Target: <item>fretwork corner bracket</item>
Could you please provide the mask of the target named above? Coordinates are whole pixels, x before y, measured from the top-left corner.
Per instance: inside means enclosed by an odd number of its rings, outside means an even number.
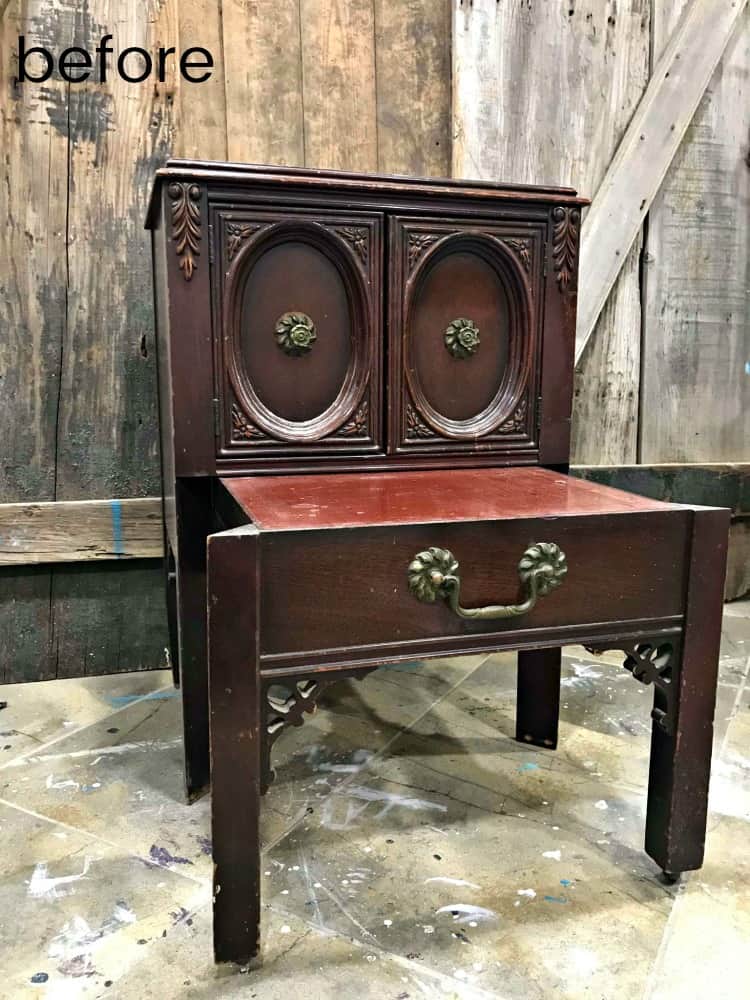
[[[261,772],[261,794],[265,794],[275,777],[270,759],[271,749],[278,738],[289,726],[300,727],[305,720],[305,716],[314,714],[318,707],[318,702],[326,687],[350,675],[360,680],[375,667],[352,671],[340,671],[327,678],[299,676],[292,679],[284,677],[278,679],[274,678],[264,681],[262,692],[262,749]]]
[[[652,721],[666,734],[673,734],[675,727],[676,702],[674,694],[677,677],[676,667],[680,654],[679,640],[669,636],[668,639],[646,639],[630,643],[614,643],[584,645],[587,651],[596,655],[612,650],[619,650],[625,653],[624,667],[643,685],[654,685],[654,704],[651,714]]]

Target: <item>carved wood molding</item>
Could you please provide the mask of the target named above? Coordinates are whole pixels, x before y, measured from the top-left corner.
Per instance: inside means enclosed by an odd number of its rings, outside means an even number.
[[[414,232],[410,232],[408,238],[407,259],[409,272],[412,271],[425,251],[435,242],[440,238],[440,234]]]
[[[351,246],[355,253],[366,267],[368,260],[368,231],[365,227],[345,226],[333,227],[335,232],[345,239]]]
[[[552,212],[553,224],[553,235],[552,250],[553,264],[560,290],[565,292],[575,277],[576,253],[580,223],[580,211],[576,208],[566,208],[558,205]]]
[[[428,438],[437,437],[436,432],[426,424],[411,401],[407,401],[406,408],[406,435],[407,439]]]
[[[232,440],[243,442],[258,440],[267,438],[267,435],[251,422],[236,402],[233,402],[231,408],[232,430]]]
[[[498,433],[502,434],[517,433],[525,430],[528,407],[528,400],[525,396],[518,404],[510,417],[498,427]]]
[[[244,224],[228,222],[226,229],[227,236],[226,245],[227,259],[230,263],[240,248],[244,240],[250,237],[261,228],[261,224]]]
[[[506,239],[501,241],[518,256],[526,272],[530,272],[531,262],[531,241],[524,239]]]
[[[369,401],[365,398],[351,418],[337,431],[337,435],[350,438],[365,437],[369,437]]]
[[[196,257],[200,255],[201,229],[200,204],[201,190],[198,185],[173,181],[169,184],[168,193],[171,203],[172,238],[175,245],[175,251],[179,259],[179,267],[186,281],[190,281],[197,266]]]
[[[643,639],[639,641],[623,642],[609,642],[605,644],[586,644],[585,648],[594,655],[610,650],[622,650],[625,654],[624,668],[628,670],[636,680],[645,685],[653,684],[655,689],[654,706],[651,713],[651,718],[667,735],[674,731],[676,706],[675,687],[678,682],[675,668],[679,660],[680,652],[680,639],[671,636],[667,638]]]

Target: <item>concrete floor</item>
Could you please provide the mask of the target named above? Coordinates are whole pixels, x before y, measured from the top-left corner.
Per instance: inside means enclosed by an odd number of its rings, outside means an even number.
[[[275,748],[277,779],[264,802],[264,967],[250,974],[211,965],[210,896],[211,850],[207,799],[189,808],[182,801],[179,703],[166,672],[0,687],[0,762],[0,997],[257,998],[286,1000],[451,997],[551,998],[734,998],[750,995],[750,658],[750,601],[728,607],[725,617],[706,866],[674,888],[660,884],[656,867],[642,852],[651,693],[622,670],[617,653],[596,659],[574,647],[566,655],[560,750],[537,751],[513,742],[514,656],[470,657],[390,668],[330,689],[319,714],[280,739]]]

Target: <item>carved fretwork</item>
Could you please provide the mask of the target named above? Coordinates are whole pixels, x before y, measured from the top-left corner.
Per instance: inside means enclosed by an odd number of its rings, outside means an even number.
[[[179,259],[179,267],[186,281],[190,281],[197,264],[195,258],[200,255],[201,227],[200,208],[201,188],[195,184],[180,183],[175,181],[169,184],[168,193],[171,203],[172,238],[175,246],[175,251]]]
[[[421,233],[415,233],[413,232],[409,234],[407,255],[409,272],[413,269],[419,259],[426,250],[431,245],[439,238],[439,234]]]
[[[231,415],[232,419],[232,440],[239,441],[251,441],[265,438],[266,436],[260,429],[251,422],[236,403],[232,403]]]
[[[261,228],[259,224],[242,224],[229,222],[227,225],[227,239],[226,243],[227,249],[227,259],[230,263],[240,248],[244,240],[250,237]]]
[[[368,230],[363,227],[346,226],[344,227],[337,227],[335,231],[346,240],[349,242],[355,252],[359,257],[364,265],[367,265],[368,257]]]
[[[518,255],[526,272],[530,271],[531,259],[531,244],[529,240],[521,239],[506,239],[503,242]]]
[[[527,398],[523,398],[518,404],[510,418],[500,425],[498,429],[498,433],[505,434],[522,432],[525,429],[528,405]]]
[[[318,674],[306,677],[267,679],[262,683],[262,713],[261,724],[262,730],[261,753],[261,793],[265,794],[275,776],[270,761],[271,748],[282,732],[291,726],[300,727],[305,720],[305,715],[312,715],[317,709],[319,700],[326,688],[338,680],[352,676],[360,680],[377,667],[366,667],[341,670],[324,677]]]
[[[353,438],[360,437],[367,437],[369,432],[369,403],[366,398],[360,405],[352,417],[338,430],[337,434],[341,436]]]
[[[576,208],[566,208],[559,206],[552,211],[553,231],[552,254],[554,268],[560,290],[565,292],[574,277],[576,261],[576,253],[580,220],[580,211]]]
[[[407,401],[406,410],[406,423],[407,421],[406,435],[407,439],[423,438],[427,438],[436,436],[434,431],[424,422],[416,409],[410,401]]]
[[[651,713],[652,719],[666,734],[674,732],[675,712],[675,686],[676,682],[675,669],[679,655],[679,641],[671,636],[669,639],[645,639],[639,642],[613,642],[598,644],[584,645],[589,652],[597,654],[613,649],[622,650],[626,657],[623,665],[633,676],[637,680],[645,685],[653,684],[655,689],[654,706]]]

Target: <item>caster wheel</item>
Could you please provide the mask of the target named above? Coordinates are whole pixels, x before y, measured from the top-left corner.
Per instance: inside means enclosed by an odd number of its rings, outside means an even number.
[[[677,884],[680,880],[681,876],[681,872],[674,873],[663,870],[661,876],[663,882],[668,885],[672,885]]]

